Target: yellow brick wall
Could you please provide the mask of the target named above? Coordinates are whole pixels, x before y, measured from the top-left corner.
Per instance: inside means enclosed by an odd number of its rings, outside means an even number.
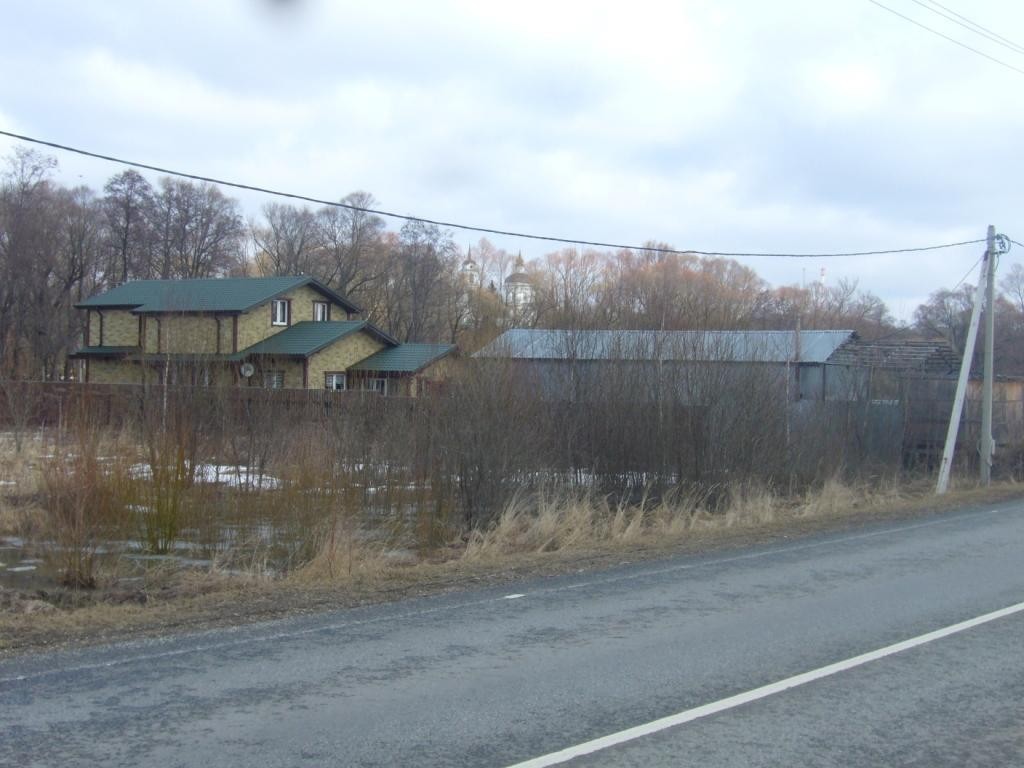
[[[455,359],[453,355],[449,355],[428,366],[418,374],[417,378],[433,381],[437,381],[447,379],[452,375]]]
[[[129,384],[136,384],[141,382],[141,374],[139,364],[131,362],[116,360],[93,359],[88,361],[88,379],[89,383],[112,384],[124,383]]]
[[[284,371],[284,388],[293,389],[303,388],[303,365],[301,360],[286,358],[265,358],[259,362],[256,372],[249,382],[253,385],[264,387],[264,373],[270,371]]]
[[[223,315],[220,320],[221,354],[229,354],[233,352],[232,344],[233,338],[233,327],[234,317],[230,315]]]
[[[89,340],[88,344],[91,346],[101,346],[100,325],[100,315],[98,311],[92,310],[88,310],[89,336]]]
[[[238,327],[238,350],[242,350],[278,332],[285,330],[287,326],[272,326],[271,321],[271,310],[269,301],[239,316]],[[313,320],[313,301],[328,301],[323,295],[307,286],[302,286],[278,297],[291,300],[291,324]],[[341,305],[333,304],[331,310],[331,320],[336,321],[349,319],[345,310]]]
[[[293,291],[283,297],[292,299],[292,316],[291,320],[293,324],[302,321],[310,321],[314,320],[313,311],[313,303],[317,301],[332,303],[330,315],[332,321],[342,321],[347,319],[347,314],[341,306],[335,304],[318,292],[305,285]],[[270,311],[268,306],[266,313],[269,321],[269,315]]]
[[[209,386],[216,386],[233,385],[234,379],[231,370],[222,363],[206,362],[172,361],[168,378],[171,385],[203,386],[203,370],[209,370]],[[151,381],[155,383],[162,383],[162,368],[155,366],[151,366]]]
[[[422,396],[431,383],[447,379],[452,375],[454,363],[453,355],[449,355],[429,366],[408,381],[404,395],[414,397]]]
[[[417,397],[417,392],[416,381],[414,377],[403,376],[401,377],[393,376],[388,378],[387,388],[387,393],[389,397]]]
[[[100,341],[98,330],[95,337],[90,337],[91,345],[116,346],[137,346],[139,342],[138,323],[138,317],[127,310],[104,310],[103,315],[103,330],[102,341]]]
[[[215,318],[211,315],[161,315],[162,348],[158,351],[166,353],[183,353],[208,354],[216,352],[217,330]]]
[[[156,353],[161,350],[158,349],[159,331],[159,319],[151,316],[145,319],[145,344],[144,348],[147,353]]]
[[[312,356],[309,360],[308,388],[321,389],[325,388],[325,372],[345,372],[349,367],[379,351],[384,347],[382,343],[367,333],[360,331],[343,338]]]
[[[89,368],[89,382],[103,384],[139,384],[144,382],[159,386],[164,380],[162,366],[154,364],[140,364],[134,361],[93,359],[88,362]],[[204,364],[172,363],[170,383],[184,385],[200,384],[201,380],[199,373]],[[211,386],[230,386],[234,384],[234,377],[231,370],[222,364],[213,363],[209,365]],[[301,386],[301,368],[300,366],[298,382],[295,386]]]

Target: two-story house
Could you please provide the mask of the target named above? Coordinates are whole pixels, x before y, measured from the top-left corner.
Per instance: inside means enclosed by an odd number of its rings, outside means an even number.
[[[72,358],[82,361],[82,381],[100,383],[136,383],[165,381],[180,384],[211,385],[237,384],[283,388],[370,389],[386,394],[416,396],[429,382],[442,378],[455,347],[447,344],[402,344],[368,321],[356,319],[361,309],[311,276],[290,277],[147,280],[126,283],[75,305],[88,312],[84,345]]]

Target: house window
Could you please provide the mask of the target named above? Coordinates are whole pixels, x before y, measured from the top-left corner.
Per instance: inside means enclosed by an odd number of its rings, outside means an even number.
[[[330,372],[325,374],[325,388],[328,390],[339,391],[346,390],[347,387],[346,374],[342,372]]]
[[[313,304],[313,320],[316,322],[327,322],[330,318],[330,306],[328,302],[314,301]]]
[[[282,389],[284,386],[284,371],[266,371],[263,376],[264,386],[265,388],[274,389]]]
[[[272,325],[277,326],[285,326],[289,325],[290,319],[290,302],[285,299],[278,299],[271,302]]]
[[[364,390],[376,392],[382,395],[387,395],[387,379],[382,377],[364,379],[362,383],[362,389]]]

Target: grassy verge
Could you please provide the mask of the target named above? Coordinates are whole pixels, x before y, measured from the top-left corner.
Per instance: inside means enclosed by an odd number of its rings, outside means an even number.
[[[344,525],[321,530],[314,555],[286,575],[273,577],[255,564],[249,569],[212,567],[201,571],[170,565],[149,570],[144,583],[129,589],[87,590],[70,588],[43,595],[5,596],[7,612],[0,603],[0,654],[62,645],[89,643],[245,622],[502,583],[528,577],[592,570],[631,561],[750,545],[880,520],[904,518],[1020,497],[1024,487],[1014,482],[985,489],[961,487],[941,498],[933,497],[931,483],[850,486],[831,480],[818,489],[789,499],[758,485],[740,485],[711,494],[672,497],[620,506],[590,494],[540,493],[513,498],[494,525],[443,546],[399,550],[357,537]]]

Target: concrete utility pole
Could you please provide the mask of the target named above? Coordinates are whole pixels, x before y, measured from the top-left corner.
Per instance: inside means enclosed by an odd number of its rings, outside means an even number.
[[[992,458],[994,449],[992,429],[994,363],[994,338],[995,294],[994,289],[996,257],[995,228],[991,224],[987,231],[987,259],[986,282],[984,354],[983,373],[982,409],[982,420],[980,438],[980,472],[982,484],[989,485],[991,481]]]
[[[989,281],[990,263],[993,259],[993,247],[991,243],[986,250],[981,268],[967,337],[964,347],[960,371],[946,438],[935,494],[944,494],[948,489],[954,451],[958,433],[980,321],[982,305],[987,292],[986,287]],[[990,227],[990,233],[995,231]],[[989,239],[990,244],[994,236]]]

